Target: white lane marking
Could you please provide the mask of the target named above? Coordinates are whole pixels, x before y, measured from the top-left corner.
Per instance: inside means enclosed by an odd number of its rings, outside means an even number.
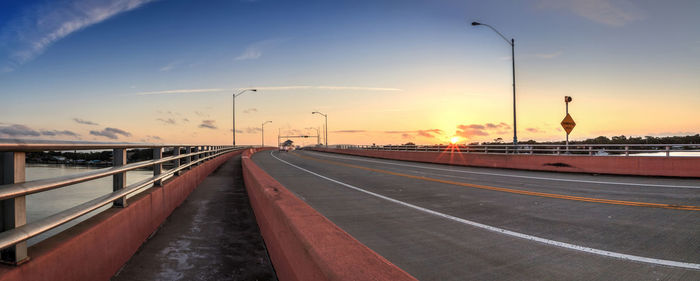
[[[504,174],[483,172],[466,171],[464,170],[447,169],[425,166],[412,165],[408,164],[393,163],[389,162],[355,158],[326,155],[323,153],[313,152],[312,154],[324,157],[350,160],[374,163],[386,164],[391,165],[409,167],[444,171],[473,174],[495,176],[521,178],[541,180],[545,180],[571,182],[618,185],[640,186],[653,187],[678,188],[700,189],[700,186],[672,185],[639,183],[619,182],[594,181],[588,180],[579,180],[571,179],[553,178],[529,176]],[[361,155],[356,157],[362,157]]]
[[[700,264],[675,261],[645,257],[620,253],[566,243],[517,232],[483,224],[442,213],[398,200],[353,186],[316,173],[290,163],[275,156],[271,150],[270,155],[274,158],[286,164],[313,175],[357,191],[407,207],[414,209],[433,215],[468,225],[498,233],[524,239],[573,250],[584,252],[592,254],[645,263],[690,269],[700,270]]]

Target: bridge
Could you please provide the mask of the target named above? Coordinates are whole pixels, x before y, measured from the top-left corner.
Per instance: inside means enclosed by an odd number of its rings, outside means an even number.
[[[2,219],[0,280],[257,280],[478,280],[607,279],[640,280],[653,279],[700,280],[700,157],[672,156],[679,151],[697,152],[696,145],[516,146],[317,146],[289,152],[275,148],[196,145],[31,142],[27,143],[0,143]],[[55,178],[25,181],[25,160],[27,152],[54,150],[112,150],[112,166]],[[25,197],[111,176],[113,192],[27,223]],[[152,158],[128,164],[126,156],[130,149],[151,149]],[[150,167],[153,175],[137,182],[129,183],[125,173]],[[27,241],[48,233],[52,236],[28,246]],[[642,153],[662,153],[667,156],[634,156]]]

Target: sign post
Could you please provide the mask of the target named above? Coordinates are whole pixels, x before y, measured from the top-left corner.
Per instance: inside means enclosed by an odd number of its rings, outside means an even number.
[[[569,96],[565,96],[566,114],[565,118],[561,121],[561,125],[564,129],[566,132],[566,150],[568,154],[569,148],[569,135],[570,133],[576,125],[576,124],[571,116],[569,115],[568,110],[568,103],[572,101],[572,98]]]

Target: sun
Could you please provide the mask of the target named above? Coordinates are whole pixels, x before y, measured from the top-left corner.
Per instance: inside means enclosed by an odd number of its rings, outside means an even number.
[[[450,142],[453,144],[457,144],[455,143],[459,142],[460,138],[456,136],[454,138],[453,136],[450,140]]]

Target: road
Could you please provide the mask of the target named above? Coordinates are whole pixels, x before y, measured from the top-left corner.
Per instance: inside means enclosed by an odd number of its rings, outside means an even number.
[[[570,174],[452,166],[387,160],[308,151],[283,152],[268,151],[254,154],[254,162],[311,206],[361,242],[420,280],[700,280],[700,180]]]

